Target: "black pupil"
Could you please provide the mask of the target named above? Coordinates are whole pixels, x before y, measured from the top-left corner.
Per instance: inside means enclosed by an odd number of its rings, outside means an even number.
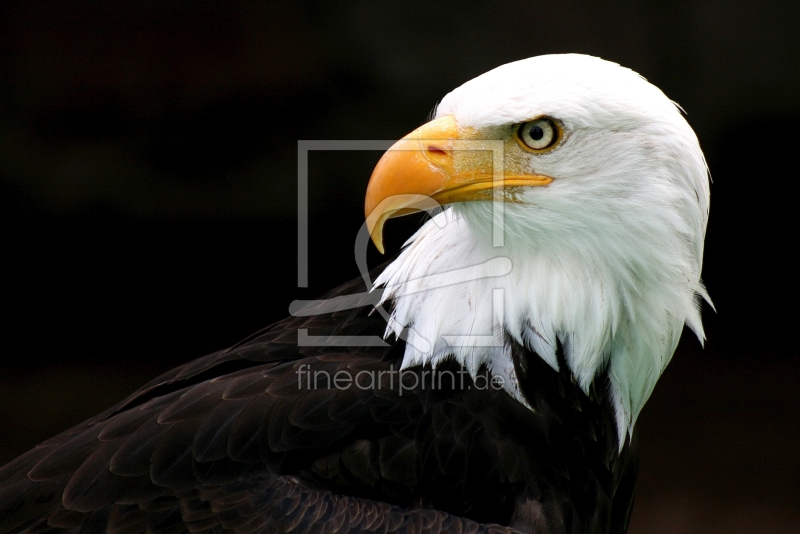
[[[540,140],[542,139],[544,135],[544,131],[543,130],[540,126],[536,125],[532,127],[531,128],[529,134],[532,139],[536,141]]]

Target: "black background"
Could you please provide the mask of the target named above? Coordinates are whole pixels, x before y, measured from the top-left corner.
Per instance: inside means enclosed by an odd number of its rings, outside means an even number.
[[[363,192],[379,153],[312,153],[310,160],[310,288],[296,289],[297,143],[299,139],[396,139],[422,123],[445,92],[499,64],[543,53],[578,52],[599,55],[639,71],[685,108],[708,157],[713,179],[704,278],[718,311],[703,308],[708,338],[705,349],[687,334],[640,419],[642,454],[640,488],[631,533],[796,532],[800,529],[800,407],[795,265],[800,97],[800,2],[631,2],[377,3],[158,2],[109,0],[7,3],[0,7],[0,211],[2,234],[2,330],[0,358],[0,465],[55,433],[103,409],[163,370],[230,344],[285,315],[291,299],[314,296],[358,274],[352,254],[354,236],[363,221]],[[387,250],[395,252],[419,221],[411,219],[390,224]]]

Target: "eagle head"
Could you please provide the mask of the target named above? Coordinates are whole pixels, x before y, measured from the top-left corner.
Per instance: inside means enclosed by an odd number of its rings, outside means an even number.
[[[635,72],[599,58],[572,54],[539,56],[503,65],[464,84],[443,97],[432,120],[399,141],[381,158],[371,178],[366,197],[367,225],[375,245],[382,251],[382,228],[388,218],[420,210],[433,210],[433,214],[374,283],[384,288],[383,300],[391,300],[392,312],[386,335],[404,335],[407,341],[403,365],[436,364],[453,357],[474,374],[482,365],[501,378],[508,393],[523,402],[510,352],[510,343],[523,345],[558,370],[558,347],[576,382],[587,392],[597,376],[607,372],[621,440],[628,434],[674,351],[685,323],[703,340],[698,295],[708,299],[700,278],[709,203],[708,169],[696,136],[673,101]]]

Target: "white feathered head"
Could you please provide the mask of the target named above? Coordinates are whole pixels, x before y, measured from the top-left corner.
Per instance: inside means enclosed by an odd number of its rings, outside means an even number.
[[[382,250],[381,230],[387,218],[438,205],[446,206],[411,237],[402,253],[375,282],[387,288],[383,298],[393,300],[392,320],[386,334],[408,331],[404,367],[454,357],[474,373],[482,364],[504,379],[508,391],[522,402],[506,340],[524,344],[557,369],[556,347],[560,342],[573,377],[586,392],[598,373],[608,370],[621,438],[629,432],[674,351],[685,323],[703,340],[697,295],[707,298],[700,277],[709,202],[708,170],[695,134],[673,102],[637,73],[610,62],[584,55],[548,55],[510,63],[479,76],[446,95],[437,108],[435,119],[409,134],[382,157],[370,181],[366,201],[368,225],[376,245]]]

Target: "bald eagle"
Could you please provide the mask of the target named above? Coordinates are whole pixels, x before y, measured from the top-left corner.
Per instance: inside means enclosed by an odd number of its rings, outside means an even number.
[[[348,306],[313,305],[233,346],[163,374],[105,412],[49,440],[0,469],[0,532],[162,533],[201,532],[273,533],[438,532],[624,533],[628,528],[637,474],[636,419],[676,348],[684,323],[703,341],[698,298],[708,299],[700,278],[709,202],[708,170],[697,139],[676,105],[638,74],[611,62],[583,55],[550,55],[505,64],[462,85],[441,99],[433,119],[392,146],[377,164],[366,192],[366,227],[379,250],[386,220],[420,209],[432,214],[394,260],[376,271],[370,287],[360,278],[331,291],[329,299],[355,294]],[[338,343],[298,343],[300,332]],[[378,336],[380,343],[349,343],[367,336]]]

